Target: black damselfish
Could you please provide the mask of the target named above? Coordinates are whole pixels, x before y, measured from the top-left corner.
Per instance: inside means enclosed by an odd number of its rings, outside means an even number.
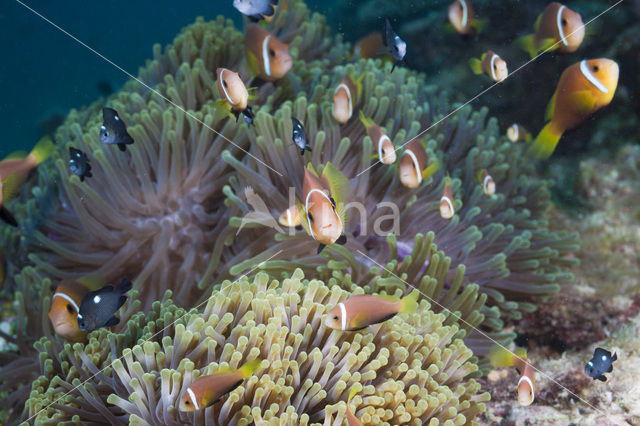
[[[394,61],[391,72],[394,70],[396,65],[403,64],[405,63],[406,48],[407,48],[406,42],[401,39],[395,32],[393,29],[389,18],[385,18],[384,27],[383,38],[383,42],[385,46],[389,47],[391,55]]]
[[[79,176],[81,181],[84,181],[84,177],[92,177],[91,166],[89,160],[87,156],[83,151],[70,147],[69,152],[70,159],[69,160],[69,168],[70,172],[74,174]]]
[[[132,288],[132,283],[128,279],[123,278],[116,288],[110,285],[108,285],[99,290],[87,293],[82,300],[78,316],[78,326],[81,331],[90,331],[102,327],[106,327],[113,326],[119,323],[119,319],[114,315],[125,302],[127,298],[124,294]]]
[[[613,367],[613,362],[617,360],[617,355],[615,352],[612,357],[610,350],[608,351],[602,348],[596,348],[593,357],[585,366],[585,373],[594,379],[602,380],[603,382],[607,380],[603,373],[612,371]]]
[[[117,144],[120,151],[126,151],[126,145],[135,143],[133,139],[128,133],[125,124],[119,116],[116,110],[104,106],[103,111],[103,124],[100,130],[100,142],[107,144]]]
[[[293,130],[292,134],[292,138],[294,143],[300,150],[300,154],[303,155],[305,150],[311,152],[312,150],[308,145],[308,141],[307,137],[306,132],[303,125],[300,121],[293,117],[292,118]]]

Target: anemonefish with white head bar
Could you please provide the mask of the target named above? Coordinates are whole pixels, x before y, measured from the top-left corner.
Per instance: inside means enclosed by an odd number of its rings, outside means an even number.
[[[298,208],[294,205],[295,206],[291,206],[284,211],[279,218],[278,222],[282,225],[291,228],[298,228],[301,224],[301,219]]]
[[[276,37],[257,24],[251,24],[246,27],[245,41],[245,45],[250,66],[254,73],[263,80],[270,81],[275,81],[283,78],[292,67],[293,61],[290,55],[288,45],[282,42]]]
[[[419,140],[413,138],[406,146],[398,167],[400,182],[406,187],[413,189],[418,188],[422,181],[435,173],[439,168],[439,161],[435,160],[429,166],[427,154],[423,145]]]
[[[217,85],[218,91],[226,104],[238,121],[240,113],[248,124],[253,124],[254,115],[251,109],[248,105],[249,94],[243,82],[237,73],[225,68],[217,68],[216,72],[217,76]]]
[[[515,142],[524,141],[529,142],[532,138],[530,133],[522,126],[514,122],[507,130],[507,137],[511,142]]]
[[[80,342],[85,340],[87,332],[80,330],[78,324],[78,314],[80,310],[80,305],[84,297],[90,290],[88,287],[74,280],[63,280],[57,287],[53,296],[51,306],[48,315],[55,332],[59,335],[67,340],[74,342]]]
[[[491,195],[495,194],[496,187],[495,182],[492,177],[487,171],[486,169],[483,169],[478,172],[477,177],[482,186],[483,190],[486,195]]]
[[[543,11],[538,17],[534,25],[534,29],[535,33],[519,38],[516,42],[522,49],[528,52],[532,59],[540,53],[547,50],[553,50],[563,53],[570,53],[576,51],[584,39],[585,31],[584,25],[580,14],[557,2],[552,2],[547,5]]]
[[[362,90],[362,85],[361,81],[365,74],[354,80],[353,76],[347,75],[344,76],[334,91],[333,102],[333,116],[339,124],[344,124],[351,119],[357,99]]]
[[[396,162],[397,157],[394,145],[393,144],[390,139],[380,127],[374,123],[372,119],[365,117],[363,112],[360,110],[360,119],[363,124],[364,125],[368,135],[371,139],[377,152],[379,161],[385,164],[392,164]]]
[[[534,402],[535,394],[535,377],[533,368],[527,358],[527,353],[525,348],[517,348],[514,354],[503,346],[495,345],[491,348],[489,357],[491,364],[495,367],[505,367],[514,366],[521,376],[518,382],[517,389],[518,403],[523,406],[529,406]]]
[[[471,58],[469,61],[470,67],[473,73],[478,75],[484,73],[490,77],[494,82],[502,82],[507,78],[508,74],[507,64],[501,57],[492,51],[490,50],[484,53],[483,53],[480,59],[476,58]]]
[[[528,152],[541,159],[546,159],[552,154],[560,138],[565,131],[576,127],[594,113],[611,102],[617,87],[619,72],[618,63],[609,59],[601,58],[599,59],[584,60],[569,67],[562,73],[555,92],[547,109],[546,118],[550,121],[541,131],[529,147]]]
[[[179,406],[180,411],[190,412],[203,409],[216,403],[224,396],[229,393],[242,384],[244,380],[258,371],[262,363],[261,359],[256,359],[248,361],[235,371],[230,368],[223,368],[214,374],[201,377],[195,380],[186,390],[180,399]]]
[[[332,163],[327,163],[323,169],[321,179],[317,175],[310,164],[305,168],[304,173],[301,204],[299,208],[301,215],[303,228],[319,243],[318,254],[327,245],[336,243],[341,245],[346,243],[346,237],[343,233],[344,223],[344,216],[338,209],[338,203],[343,202],[350,185],[348,180]]]
[[[444,180],[444,187],[440,202],[440,214],[442,218],[446,219],[450,219],[455,214],[453,193],[452,188],[451,180],[448,175]]]
[[[473,35],[480,31],[485,22],[477,19],[473,8],[468,0],[456,0],[448,7],[448,18],[455,31],[462,35]]]

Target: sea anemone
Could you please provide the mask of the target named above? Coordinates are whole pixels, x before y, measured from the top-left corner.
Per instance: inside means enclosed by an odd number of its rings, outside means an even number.
[[[205,424],[205,418],[213,424],[249,424],[253,422],[316,424],[330,422],[338,425],[344,420],[347,394],[354,384],[363,390],[353,401],[358,407],[355,412],[365,424],[393,424],[452,420],[456,424],[468,424],[483,409],[488,393],[479,394],[479,384],[468,376],[477,370],[470,351],[459,338],[465,334],[455,323],[446,325],[447,315],[433,313],[427,301],[422,301],[416,314],[399,316],[360,332],[342,332],[326,328],[322,319],[329,309],[349,296],[346,282],[305,280],[302,271],[296,270],[292,276],[279,282],[262,273],[251,280],[245,277],[235,282],[225,281],[219,290],[214,290],[202,312],[186,311],[175,306],[167,296],[146,314],[138,313],[129,321],[124,335],[102,330],[90,333],[88,345],[66,345],[59,355],[48,351],[45,339],[38,344],[43,375],[35,381],[32,395],[27,404],[29,413],[37,422],[86,421],[100,422],[106,419],[114,424]],[[179,400],[188,385],[199,376],[212,373],[225,366],[236,368],[248,359],[263,359],[262,368],[216,405],[194,413],[184,413],[177,410]],[[362,294],[362,288],[352,285],[355,294]]]

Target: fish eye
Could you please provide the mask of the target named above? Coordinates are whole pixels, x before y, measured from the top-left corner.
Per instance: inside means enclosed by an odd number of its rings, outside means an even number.
[[[190,401],[186,400],[185,403],[186,405],[190,405]]]
[[[271,57],[275,57],[276,55],[274,50],[273,49],[269,49],[269,53]]]
[[[566,26],[567,25],[567,21],[564,17],[561,22],[562,26]]]
[[[72,306],[70,305],[72,304],[67,304],[66,307],[67,311],[71,314],[75,313],[74,312],[74,310]]]
[[[226,80],[223,79],[222,82],[223,85],[226,89],[228,86],[228,85],[226,81]]]
[[[336,315],[332,318],[337,321],[338,319],[339,321],[339,316],[337,315]]]
[[[599,68],[597,65],[594,65],[592,69],[593,69],[594,72],[598,72]]]

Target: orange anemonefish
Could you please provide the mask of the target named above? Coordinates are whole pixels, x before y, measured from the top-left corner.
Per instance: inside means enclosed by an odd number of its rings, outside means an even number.
[[[303,196],[301,210],[302,224],[305,229],[319,244],[317,254],[327,245],[336,243],[341,245],[346,243],[346,237],[343,233],[343,216],[337,211],[337,204],[333,197],[337,197],[339,204],[345,199],[344,193],[349,187],[349,180],[336,168],[331,163],[327,163],[323,169],[322,182],[308,165],[305,169],[302,192]],[[330,192],[325,188],[329,186]]]
[[[481,30],[485,22],[477,19],[473,8],[468,0],[456,0],[448,7],[448,18],[455,31],[462,35],[475,34]]]
[[[430,165],[428,165],[428,158],[425,149],[420,141],[413,139],[407,145],[405,149],[398,168],[400,181],[406,187],[413,189],[418,188],[422,181],[435,173],[439,168],[439,161],[435,161]]]
[[[533,368],[527,358],[527,353],[525,348],[517,348],[514,354],[503,346],[495,345],[491,348],[489,357],[491,364],[495,367],[504,367],[515,366],[518,372],[521,376],[518,382],[517,388],[518,400],[519,404],[523,406],[528,406],[533,403],[535,396],[535,377]]]
[[[78,325],[78,314],[80,310],[80,305],[85,295],[89,292],[89,288],[82,284],[74,280],[62,280],[56,289],[52,299],[51,307],[48,313],[48,316],[56,333],[67,340],[74,342],[80,342],[86,339],[87,332],[81,331]]]
[[[337,305],[329,312],[325,318],[325,325],[330,328],[337,330],[348,331],[355,331],[363,329],[371,325],[383,322],[392,318],[399,313],[404,313],[411,314],[416,312],[419,292],[416,288],[410,294],[399,300],[397,297],[384,295],[358,295],[352,296]]]
[[[484,73],[491,77],[494,82],[503,82],[508,77],[508,71],[506,62],[498,55],[490,50],[484,53],[483,53],[480,59],[476,58],[471,58],[468,62],[473,73],[478,75]]]
[[[359,39],[353,47],[352,52],[352,57],[355,59],[361,58],[366,59],[372,59],[390,55],[386,52],[382,50],[384,49],[383,37],[381,33],[376,31],[368,34]]]
[[[377,149],[378,159],[384,164],[394,164],[397,158],[396,151],[390,139],[381,128],[374,123],[372,119],[365,117],[363,112],[361,110],[359,116],[361,121],[365,127],[368,135]]]
[[[291,228],[297,227],[301,225],[301,219],[298,208],[295,206],[291,206],[285,210],[281,215],[277,221],[282,225]]]
[[[0,161],[0,219],[10,225],[17,227],[18,224],[15,218],[4,205],[10,201],[17,193],[28,178],[31,171],[50,156],[54,149],[54,144],[47,135],[38,142],[29,154],[22,152],[15,152],[8,155],[4,160]]]
[[[216,72],[217,76],[217,86],[219,94],[222,96],[225,103],[230,109],[237,121],[241,112],[247,124],[252,124],[254,118],[252,110],[248,105],[249,94],[243,82],[237,73],[224,68],[217,68]]]
[[[489,175],[486,169],[482,169],[482,170],[478,172],[477,177],[482,186],[483,190],[486,195],[491,195],[495,194],[496,186],[494,181],[491,175]]]
[[[352,76],[346,75],[344,76],[334,91],[333,102],[333,116],[338,123],[345,124],[352,116],[355,103],[362,90],[362,86],[361,81],[365,74],[362,74],[355,82]]]
[[[544,127],[530,146],[528,152],[541,159],[546,159],[552,154],[560,138],[565,131],[576,127],[591,115],[611,102],[617,87],[619,72],[618,63],[609,59],[598,59],[584,60],[569,67],[562,73],[555,92],[547,108],[546,119],[550,121]]]
[[[352,386],[347,401],[347,406],[346,415],[348,426],[363,426],[363,424],[355,415],[351,410],[350,404],[351,400],[358,392],[358,384]]]
[[[268,81],[275,81],[283,78],[292,67],[293,61],[289,53],[289,47],[262,27],[256,24],[251,24],[246,28],[245,45],[250,66],[253,72],[262,79]]]
[[[532,137],[530,133],[522,126],[514,122],[507,130],[507,138],[512,142],[517,142],[522,141],[529,142]]]
[[[183,394],[179,403],[179,410],[189,412],[203,409],[218,402],[223,396],[229,393],[242,384],[244,380],[254,374],[261,366],[263,360],[256,359],[248,361],[235,371],[230,368],[222,368],[215,373],[211,375],[204,376],[197,379],[189,386]]]
[[[561,53],[570,53],[576,51],[584,39],[585,32],[585,28],[580,14],[557,2],[552,2],[546,6],[535,22],[534,27],[535,33],[521,37],[515,42],[518,46],[529,53],[532,59],[542,51],[551,50],[556,50]]]
[[[453,193],[452,190],[451,179],[447,176],[444,181],[444,187],[440,202],[440,214],[442,218],[446,219],[450,219],[455,214]]]

